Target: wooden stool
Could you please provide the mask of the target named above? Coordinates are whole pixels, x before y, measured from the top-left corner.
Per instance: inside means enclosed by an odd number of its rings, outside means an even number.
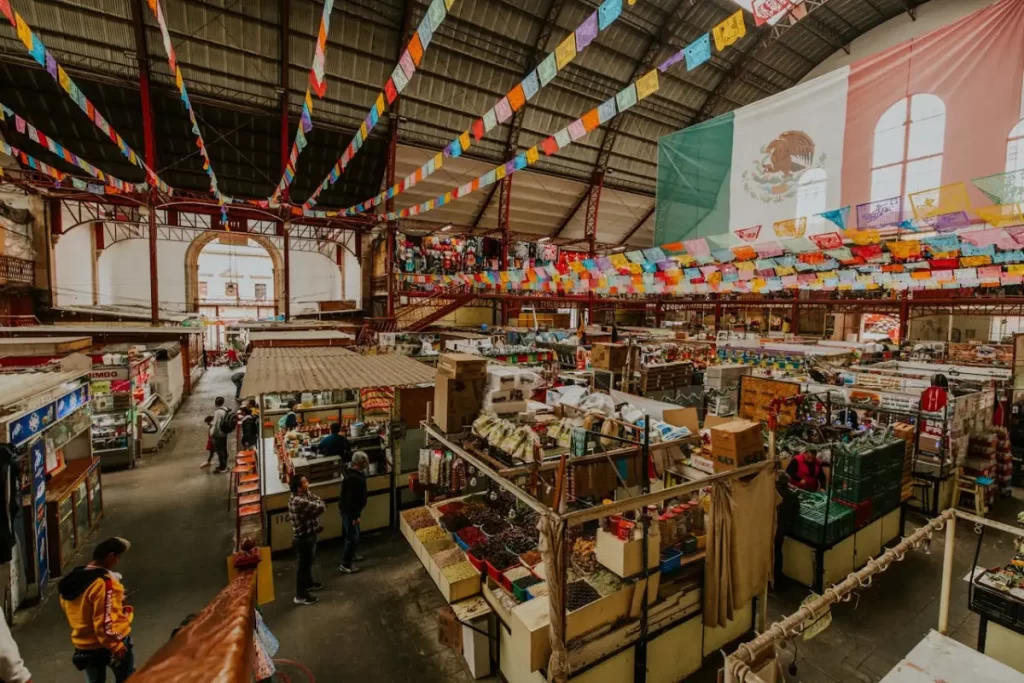
[[[240,546],[242,538],[242,529],[243,523],[248,523],[257,522],[260,534],[257,543],[263,543],[263,521],[262,508],[257,494],[255,504],[240,505],[236,514],[236,548]]]
[[[957,487],[954,493],[954,498],[953,507],[962,510],[973,513],[980,517],[985,517],[987,513],[987,507],[985,499],[986,490],[992,480],[986,477],[971,478],[971,477],[958,478]],[[973,496],[973,505],[969,507],[961,505],[961,499],[962,495]]]
[[[229,486],[228,509],[230,509],[232,500],[237,494],[237,490],[241,483],[250,483],[242,480],[245,477],[255,477],[254,481],[258,483],[259,475],[255,473],[255,465],[243,464],[237,464],[230,472],[231,480]]]

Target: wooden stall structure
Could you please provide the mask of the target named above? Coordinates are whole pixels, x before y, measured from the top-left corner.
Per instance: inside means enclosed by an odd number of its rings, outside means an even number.
[[[253,331],[249,333],[249,339],[254,349],[260,348],[331,347],[340,347],[354,345],[356,336],[333,329],[317,329],[315,330],[287,330]]]
[[[416,460],[405,452],[407,420],[421,420],[425,412],[425,392],[431,391],[435,375],[430,368],[407,357],[396,355],[362,356],[341,347],[254,348],[242,388],[242,396],[257,398],[262,414],[264,430],[259,453],[262,505],[271,550],[281,550],[291,546],[292,533],[286,510],[290,494],[287,482],[297,467],[293,454],[304,452],[295,439],[287,437],[279,421],[289,400],[298,401],[298,438],[314,440],[327,432],[332,421],[356,428],[350,439],[353,451],[362,450],[370,457],[371,468],[366,477],[370,500],[362,516],[361,529],[369,531],[391,527],[410,472],[416,470]],[[302,457],[301,470],[310,479],[311,489],[331,506],[340,498],[341,467],[321,467],[323,459]],[[329,514],[321,518],[325,528],[319,537],[324,540],[341,536],[340,515]]]

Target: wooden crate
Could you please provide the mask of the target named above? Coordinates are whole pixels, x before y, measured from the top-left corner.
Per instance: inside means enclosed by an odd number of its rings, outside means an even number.
[[[641,393],[653,391],[673,389],[678,387],[691,385],[693,377],[693,364],[687,360],[663,365],[646,367],[641,370]]]
[[[600,528],[597,533],[595,556],[599,562],[611,571],[624,578],[633,576],[643,571],[642,550],[642,540],[624,541]],[[652,569],[658,566],[660,562],[660,536],[657,525],[652,524],[648,541],[648,568]]]

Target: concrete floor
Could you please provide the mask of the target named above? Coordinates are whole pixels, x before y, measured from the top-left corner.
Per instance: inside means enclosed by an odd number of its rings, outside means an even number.
[[[124,580],[136,610],[134,636],[138,661],[143,662],[161,646],[184,616],[199,611],[226,583],[225,559],[231,548],[232,523],[226,507],[227,479],[199,469],[205,443],[203,416],[210,413],[214,396],[234,393],[227,369],[212,369],[173,419],[178,436],[158,454],[148,455],[136,470],[104,474],[106,517],[99,536],[122,535],[134,545],[123,563]],[[277,600],[262,609],[268,624],[281,643],[280,657],[303,663],[319,681],[358,680],[458,683],[471,680],[462,658],[438,643],[435,613],[445,603],[400,534],[387,532],[367,535],[361,552],[367,556],[359,575],[338,575],[339,545],[328,542],[318,548],[317,578],[327,584],[319,604],[307,608],[292,605],[294,564],[287,554],[273,563]],[[798,644],[797,674],[786,679],[806,683],[879,681],[937,622],[943,540],[939,534],[932,544],[931,554],[911,553],[853,600],[834,609],[834,624],[811,642]],[[13,632],[35,680],[58,683],[82,680],[70,663],[71,647],[66,623],[53,590],[41,606],[19,613]],[[967,583],[960,580],[970,568],[977,536],[962,522],[958,530],[951,616],[952,636],[974,647],[979,619],[967,610]],[[1014,551],[1009,536],[987,532],[979,561],[984,565],[1004,564]],[[808,591],[794,587],[769,596],[770,620],[792,613]],[[1024,503],[1015,499],[1001,502],[996,517],[1012,522]],[[713,681],[721,658],[715,658],[691,681]],[[295,675],[296,668],[284,664],[282,671]]]

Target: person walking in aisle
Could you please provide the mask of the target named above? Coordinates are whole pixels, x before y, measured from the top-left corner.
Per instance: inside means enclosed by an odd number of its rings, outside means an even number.
[[[225,406],[225,399],[218,396],[215,400],[215,411],[213,417],[213,425],[212,438],[215,452],[218,458],[218,468],[213,472],[218,473],[224,473],[228,471],[228,437],[234,430],[233,422],[238,421],[233,412]]]
[[[311,593],[323,589],[323,584],[313,580],[312,571],[318,534],[321,529],[319,518],[326,510],[326,505],[322,499],[310,492],[308,480],[303,476],[292,477],[290,484],[291,496],[289,503],[289,517],[293,530],[293,544],[297,557],[296,588],[295,604],[306,605],[314,604],[319,600]]]
[[[232,374],[231,380],[236,387],[236,392],[235,397],[236,401],[241,400],[241,391],[245,376],[246,372],[242,370]]]
[[[208,415],[204,420],[207,427],[207,432],[208,436],[206,448],[208,452],[208,456],[205,462],[201,465],[201,469],[205,469],[210,467],[212,461],[215,456],[215,452],[213,442],[213,415]]]
[[[360,515],[367,502],[367,486],[365,472],[369,463],[367,454],[361,450],[353,454],[349,469],[345,473],[342,483],[339,504],[342,520],[344,543],[342,561],[339,567],[340,572],[350,574],[359,571],[352,562],[364,559],[356,555],[360,534]]]
[[[113,571],[122,557],[132,545],[123,538],[114,537],[104,540],[95,547],[90,564],[74,569],[58,583],[59,601],[71,627],[71,637],[75,650],[72,660],[77,669],[84,672],[86,683],[105,683],[107,667],[112,670],[115,682],[126,681],[134,672],[134,659],[131,629],[134,614],[132,608],[124,604],[124,588],[121,582],[121,575]]]
[[[248,406],[244,406],[239,410],[241,431],[241,449],[244,450],[255,448],[257,444],[259,429],[259,421]]]

